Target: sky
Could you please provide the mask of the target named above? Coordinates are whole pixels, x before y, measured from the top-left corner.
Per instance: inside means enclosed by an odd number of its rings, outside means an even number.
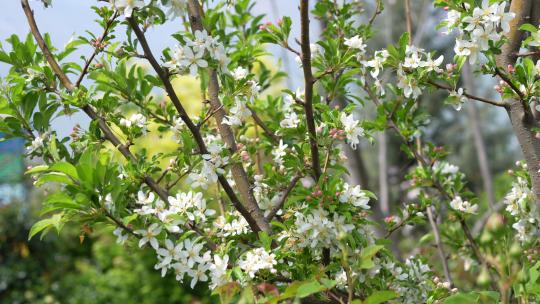
[[[96,15],[90,8],[95,5],[109,5],[95,0],[53,0],[52,7],[45,9],[39,0],[30,0],[30,4],[34,10],[36,20],[42,34],[50,33],[52,41],[56,46],[61,47],[67,43],[72,36],[84,35],[87,29],[101,35],[101,30],[94,21]],[[0,41],[5,45],[4,41],[14,34],[23,37],[28,34],[28,25],[19,0],[0,0]],[[254,8],[254,15],[266,14],[264,22],[274,22],[284,15],[290,16],[293,20],[293,24],[291,37],[299,37],[299,31],[296,20],[299,20],[298,1],[282,0],[259,0]],[[175,41],[170,35],[178,30],[174,21],[148,30],[147,38],[155,54],[161,54],[161,49],[175,45]],[[53,127],[61,137],[70,134],[72,127],[77,123],[85,126],[89,120],[81,113],[68,118],[62,117],[54,122]],[[268,50],[278,57],[287,56],[287,60],[292,68],[292,74],[300,76],[300,70],[296,68],[293,56],[284,52],[278,47],[272,47]],[[7,72],[7,65],[0,63],[0,78]],[[72,58],[75,60],[85,53],[78,53]],[[86,53],[90,53],[92,49],[88,48]],[[315,28],[313,34],[317,34]],[[298,77],[291,77],[297,80]]]

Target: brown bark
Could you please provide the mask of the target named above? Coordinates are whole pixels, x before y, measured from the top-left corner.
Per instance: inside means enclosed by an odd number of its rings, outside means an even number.
[[[258,230],[264,231],[271,234],[271,227],[265,219],[263,214],[258,205],[253,193],[252,188],[247,175],[241,162],[234,162],[231,166],[231,171],[242,200],[243,205],[246,209],[252,219],[256,222]],[[219,81],[217,76],[217,72],[213,69],[209,67],[208,72],[208,86],[209,100],[214,112],[214,117],[221,136],[231,153],[237,153],[236,141],[231,127],[221,122],[225,119],[226,113],[219,99]],[[197,0],[189,0],[188,5],[189,20],[193,32],[205,30],[202,21],[202,8]]]
[[[506,109],[509,116],[515,133],[520,145],[525,158],[532,181],[533,190],[538,204],[540,200],[540,141],[534,137],[537,134],[530,129],[535,126],[534,118],[529,108],[522,99],[518,99],[505,100],[507,105]],[[518,29],[523,23],[534,22],[531,18],[532,9],[532,5],[535,0],[513,0],[509,10],[517,15],[510,24],[511,28],[510,32],[505,36],[508,38],[508,43],[503,46],[502,53],[497,59],[497,63],[499,67],[505,68],[516,63],[517,55],[523,39],[524,33]]]

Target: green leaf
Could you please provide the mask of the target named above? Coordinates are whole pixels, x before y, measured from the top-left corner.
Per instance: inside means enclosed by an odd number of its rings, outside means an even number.
[[[51,137],[49,148],[49,150],[54,160],[60,160],[60,157],[58,153],[58,148],[56,142],[56,134],[53,134]]]
[[[369,269],[375,266],[372,260],[373,256],[385,246],[379,245],[370,245],[362,250],[360,258],[360,268],[363,269]]]
[[[405,32],[406,33],[403,33],[399,40],[399,46],[403,53],[405,51],[406,47],[409,43],[410,38],[409,33]]]
[[[37,165],[39,166],[35,166],[25,172],[25,174],[31,174],[44,172],[48,170],[50,168],[46,165]]]
[[[266,232],[262,231],[260,232],[259,233],[259,240],[260,240],[262,244],[265,249],[266,250],[270,250],[271,248],[272,239],[270,237]]]
[[[498,303],[499,299],[499,293],[494,291],[482,291],[480,292],[459,293],[449,297],[444,300],[443,304],[472,304],[487,303],[485,304],[492,303]]]
[[[55,182],[64,184],[68,185],[72,185],[73,183],[72,179],[70,178],[66,175],[62,173],[55,172],[52,172],[41,175],[35,183],[35,186],[39,186],[45,183],[50,182]]]
[[[77,180],[79,179],[78,172],[77,174],[77,169],[72,164],[65,162],[60,162],[52,165],[50,168],[51,171],[57,171],[65,174]]]
[[[388,290],[384,290],[386,291],[376,291],[369,296],[363,303],[364,304],[380,304],[395,298],[399,295],[396,292]]]
[[[309,282],[303,284],[297,289],[296,296],[300,298],[303,298],[316,293],[326,290],[326,287],[322,285],[317,281],[313,281]]]
[[[57,229],[59,232],[62,226],[61,219],[62,221],[62,215],[61,213],[53,215],[51,218],[44,219],[37,222],[31,227],[29,234],[28,240],[29,240],[38,233],[42,231],[44,232],[53,227]]]
[[[534,33],[538,31],[538,28],[531,24],[528,23],[524,23],[526,24],[521,25],[519,29],[522,30]]]
[[[29,234],[28,240],[29,240],[38,233],[42,231],[47,228],[50,228],[52,225],[51,219],[43,219],[34,224],[31,228]]]

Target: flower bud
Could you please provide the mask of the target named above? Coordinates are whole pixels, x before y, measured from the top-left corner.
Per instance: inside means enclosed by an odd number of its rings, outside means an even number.
[[[509,64],[507,67],[507,71],[512,74],[515,72],[515,69],[513,65]]]

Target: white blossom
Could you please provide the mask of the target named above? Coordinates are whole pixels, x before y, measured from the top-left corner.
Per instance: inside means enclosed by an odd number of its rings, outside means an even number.
[[[211,282],[210,287],[211,289],[215,289],[215,288],[223,285],[228,282],[227,273],[227,269],[229,260],[229,256],[225,254],[222,258],[218,255],[214,255],[214,262],[209,266],[210,274],[210,278]]]
[[[180,65],[184,67],[189,70],[189,71],[192,76],[196,76],[199,67],[204,68],[208,67],[208,62],[203,58],[204,54],[204,49],[200,49],[196,52],[190,47],[186,46],[183,50],[184,56],[180,62]]]
[[[187,4],[186,0],[168,0],[166,4],[164,6],[168,8],[167,13],[167,15],[172,18],[181,17],[185,12],[187,5]]]
[[[245,78],[246,78],[249,73],[250,72],[246,69],[242,67],[237,67],[231,72],[234,79],[237,80],[241,80]]]
[[[364,44],[364,39],[357,35],[355,36],[350,38],[346,38],[344,44],[350,47],[350,48],[357,49],[361,52],[364,52],[366,47],[366,44]]]
[[[464,91],[463,92],[463,88],[459,88],[458,90],[454,90],[450,92],[450,95],[451,99],[455,101],[452,104],[457,111],[460,111],[462,107],[463,103],[464,103],[467,101],[467,97],[463,95]]]
[[[118,237],[117,238],[116,243],[123,245],[128,238],[129,235],[127,233],[123,233],[124,231],[124,229],[120,227],[117,227],[113,232],[114,235]]]
[[[127,128],[136,127],[142,129],[144,133],[146,130],[146,117],[143,115],[139,113],[135,113],[130,116],[129,119],[121,118],[120,121],[120,125],[121,125]]]
[[[283,158],[286,154],[286,150],[288,147],[288,145],[283,143],[283,140],[280,139],[279,145],[272,151],[272,155],[274,156],[274,161],[278,167],[283,167],[284,163],[283,162]]]
[[[141,190],[139,190],[137,194],[136,204],[144,205],[148,205],[153,203],[155,199],[155,196],[153,192],[150,192],[147,194]]]
[[[126,17],[128,18],[132,16],[133,10],[136,9],[141,8],[145,6],[145,4],[143,0],[110,0],[113,7]]]
[[[478,209],[478,205],[474,204],[472,204],[468,201],[464,201],[460,196],[456,196],[450,203],[451,208],[457,211],[464,212],[462,213],[476,214]]]
[[[361,188],[359,185],[352,187],[349,184],[345,183],[344,188],[341,192],[339,196],[339,201],[343,203],[349,203],[354,206],[359,207],[363,209],[370,209],[369,202],[370,198],[367,195]]]
[[[44,147],[44,143],[47,141],[51,133],[52,132],[48,131],[37,136],[33,139],[30,145],[30,146],[27,147],[27,151],[30,153],[36,152],[37,151]]]
[[[364,129],[359,126],[359,120],[355,120],[352,113],[348,115],[345,113],[341,113],[340,120],[343,125],[347,140],[350,146],[354,149],[356,149],[356,147],[359,143],[359,138],[364,135]]]
[[[192,277],[192,279],[190,285],[191,288],[194,288],[197,282],[204,282],[208,281],[208,277],[206,273],[210,266],[209,264],[198,264],[196,268],[190,269],[188,271],[188,275]]]
[[[141,247],[148,243],[155,249],[157,250],[159,248],[159,244],[157,239],[156,238],[161,232],[161,228],[157,223],[153,223],[145,230],[138,230],[134,231],[134,233],[142,236],[139,242],[139,247]]]
[[[250,276],[248,277],[254,278],[256,273],[262,270],[268,270],[273,273],[277,271],[273,268],[277,263],[275,258],[275,254],[267,252],[264,248],[256,248],[247,252],[244,259],[240,260],[238,264],[240,268],[246,272]]]

